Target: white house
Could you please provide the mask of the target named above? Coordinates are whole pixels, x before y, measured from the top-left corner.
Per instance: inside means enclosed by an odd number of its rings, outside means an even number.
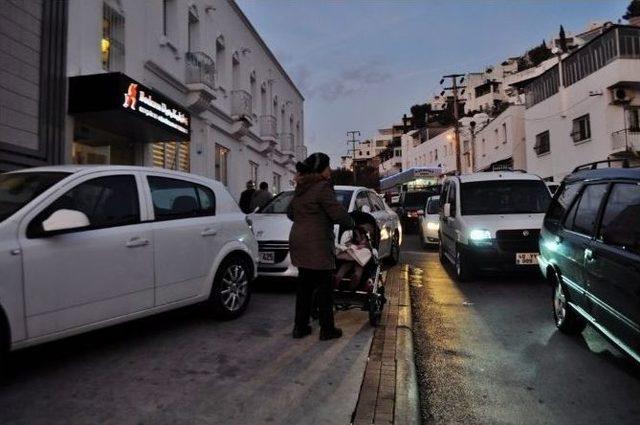
[[[295,159],[305,157],[303,96],[234,0],[160,0],[152,2],[133,0],[69,0],[67,72],[69,79],[69,115],[67,119],[67,162],[129,164],[156,166],[185,170],[222,181],[236,198],[248,180],[267,181],[275,192],[292,187]]]
[[[452,127],[432,138],[420,143],[416,130],[409,132],[402,136],[402,169],[406,170],[413,167],[418,167],[422,166],[441,169],[444,174],[456,171],[456,159],[454,141],[454,131]]]
[[[584,163],[616,157],[635,157],[640,150],[640,27],[614,25],[608,27],[577,50],[563,57],[561,61],[525,85],[526,96],[525,127],[527,145],[526,150],[526,162],[528,170],[550,180],[558,181],[575,167]]]

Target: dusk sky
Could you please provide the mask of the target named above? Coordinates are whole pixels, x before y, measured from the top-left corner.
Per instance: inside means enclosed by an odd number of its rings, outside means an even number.
[[[630,0],[566,1],[551,0],[451,1],[335,1],[237,0],[243,10],[305,96],[305,137],[309,152],[324,151],[332,156],[332,165],[339,165],[339,157],[347,151],[346,130],[361,130],[363,139],[373,136],[377,129],[399,122],[403,113],[408,113],[411,105],[425,102],[428,97],[440,91],[439,81],[442,74],[481,71],[485,66],[502,62],[507,57],[520,55],[533,46],[557,33],[561,23],[567,32],[580,32],[589,22],[607,20],[616,22],[624,13]]]

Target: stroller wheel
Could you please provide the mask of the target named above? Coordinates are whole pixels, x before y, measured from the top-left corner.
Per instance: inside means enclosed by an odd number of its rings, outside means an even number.
[[[383,301],[381,296],[377,294],[371,293],[368,300],[369,308],[369,321],[372,326],[376,327],[379,323],[381,318],[383,306]]]

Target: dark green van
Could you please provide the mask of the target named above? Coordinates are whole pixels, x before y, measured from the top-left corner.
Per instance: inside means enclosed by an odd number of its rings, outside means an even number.
[[[552,299],[556,326],[566,334],[578,334],[589,323],[630,356],[640,363],[640,168],[629,168],[628,163],[623,162],[623,168],[596,168],[600,163],[579,167],[565,179],[555,195],[544,220],[541,232],[539,264],[542,272],[553,285]],[[613,165],[608,160],[606,165]]]

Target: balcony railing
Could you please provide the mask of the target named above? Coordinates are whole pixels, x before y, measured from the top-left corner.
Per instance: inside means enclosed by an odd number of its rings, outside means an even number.
[[[279,136],[279,140],[280,148],[281,152],[288,154],[294,154],[294,145],[293,134],[289,133],[280,133]]]
[[[619,150],[636,151],[640,151],[640,129],[624,129],[612,133],[613,150],[617,151]]]
[[[186,84],[204,84],[213,90],[215,87],[215,74],[216,76],[214,60],[205,53],[201,52],[187,52],[185,56],[186,74]]]
[[[252,114],[252,98],[251,94],[244,90],[232,90],[231,95],[232,99],[231,108],[231,116],[238,118],[250,118]]]
[[[271,115],[261,115],[260,118],[260,137],[271,138],[276,139],[277,135],[277,124],[275,116]]]

